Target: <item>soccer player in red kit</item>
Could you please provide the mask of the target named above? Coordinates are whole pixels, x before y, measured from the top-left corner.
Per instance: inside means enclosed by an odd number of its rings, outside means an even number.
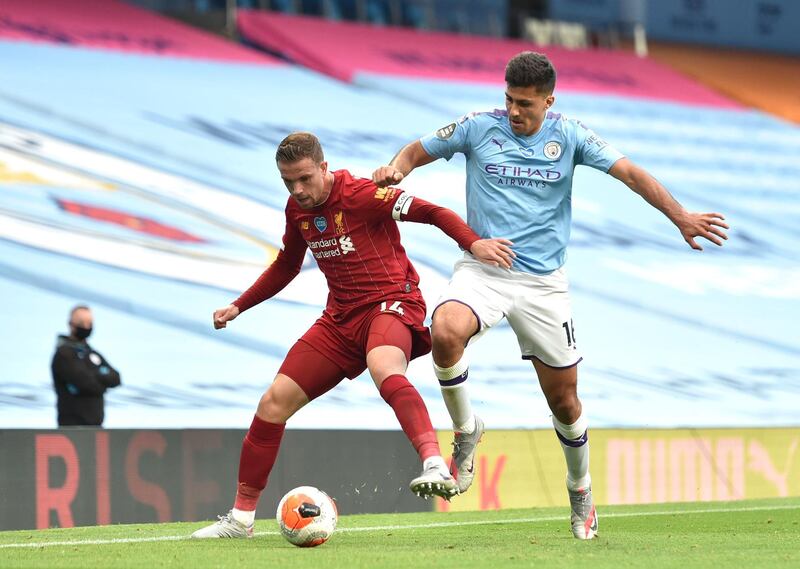
[[[327,281],[329,293],[324,313],[290,349],[273,382],[262,397],[242,447],[234,508],[213,524],[192,534],[195,538],[252,537],[256,506],[277,456],[286,421],[305,404],[336,386],[344,377],[355,378],[367,368],[383,399],[392,407],[403,430],[423,462],[423,473],[409,483],[412,491],[421,496],[439,495],[448,499],[457,492],[457,485],[444,461],[423,399],[404,375],[409,361],[431,351],[430,331],[423,324],[427,309],[418,287],[419,279],[401,244],[397,220],[434,224],[482,262],[509,268],[514,254],[507,239],[480,239],[455,213],[393,188],[379,188],[369,179],[354,178],[347,170],[329,171],[318,139],[311,133],[292,133],[281,142],[276,153],[277,166],[291,195],[285,210],[286,224],[283,246],[277,258],[249,289],[230,305],[214,312],[214,328],[221,329],[242,312],[277,294],[299,273],[307,248],[311,251]]]

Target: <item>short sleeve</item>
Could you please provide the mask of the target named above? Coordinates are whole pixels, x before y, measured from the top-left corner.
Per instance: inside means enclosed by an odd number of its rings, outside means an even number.
[[[469,150],[470,134],[474,127],[474,120],[472,115],[467,115],[456,121],[444,126],[438,129],[434,132],[421,138],[420,141],[425,151],[431,156],[437,158],[444,158],[449,161],[455,153],[459,152],[467,154]]]
[[[625,156],[610,145],[603,139],[579,121],[572,121],[576,132],[576,152],[575,156],[576,164],[589,166],[601,171],[606,172],[620,159]]]

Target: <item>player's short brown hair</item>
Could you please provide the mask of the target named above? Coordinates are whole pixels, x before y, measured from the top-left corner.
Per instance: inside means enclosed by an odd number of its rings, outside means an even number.
[[[529,51],[525,51],[514,56],[507,64],[505,72],[505,81],[509,87],[535,87],[539,93],[552,94],[556,81],[556,71],[545,54]]]
[[[276,152],[276,162],[293,163],[306,158],[310,158],[317,164],[323,163],[324,157],[323,150],[317,137],[313,134],[309,132],[296,132],[289,135],[281,141]]]

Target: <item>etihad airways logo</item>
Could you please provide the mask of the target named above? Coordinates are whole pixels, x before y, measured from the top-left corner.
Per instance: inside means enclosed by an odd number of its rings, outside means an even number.
[[[506,177],[523,178],[537,178],[549,181],[555,181],[561,179],[561,173],[554,170],[542,170],[537,168],[520,166],[492,164],[485,164],[484,169],[487,174]]]

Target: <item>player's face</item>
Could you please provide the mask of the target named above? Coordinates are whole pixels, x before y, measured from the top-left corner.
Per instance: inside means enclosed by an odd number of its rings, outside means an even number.
[[[505,99],[509,122],[513,132],[517,135],[528,136],[535,134],[539,129],[546,115],[547,109],[554,103],[554,95],[539,92],[536,87],[510,87],[506,88]]]
[[[328,194],[325,182],[327,171],[327,161],[316,164],[312,158],[304,158],[295,162],[288,163],[282,162],[277,163],[283,181],[291,195],[302,209],[310,209],[324,202]]]

